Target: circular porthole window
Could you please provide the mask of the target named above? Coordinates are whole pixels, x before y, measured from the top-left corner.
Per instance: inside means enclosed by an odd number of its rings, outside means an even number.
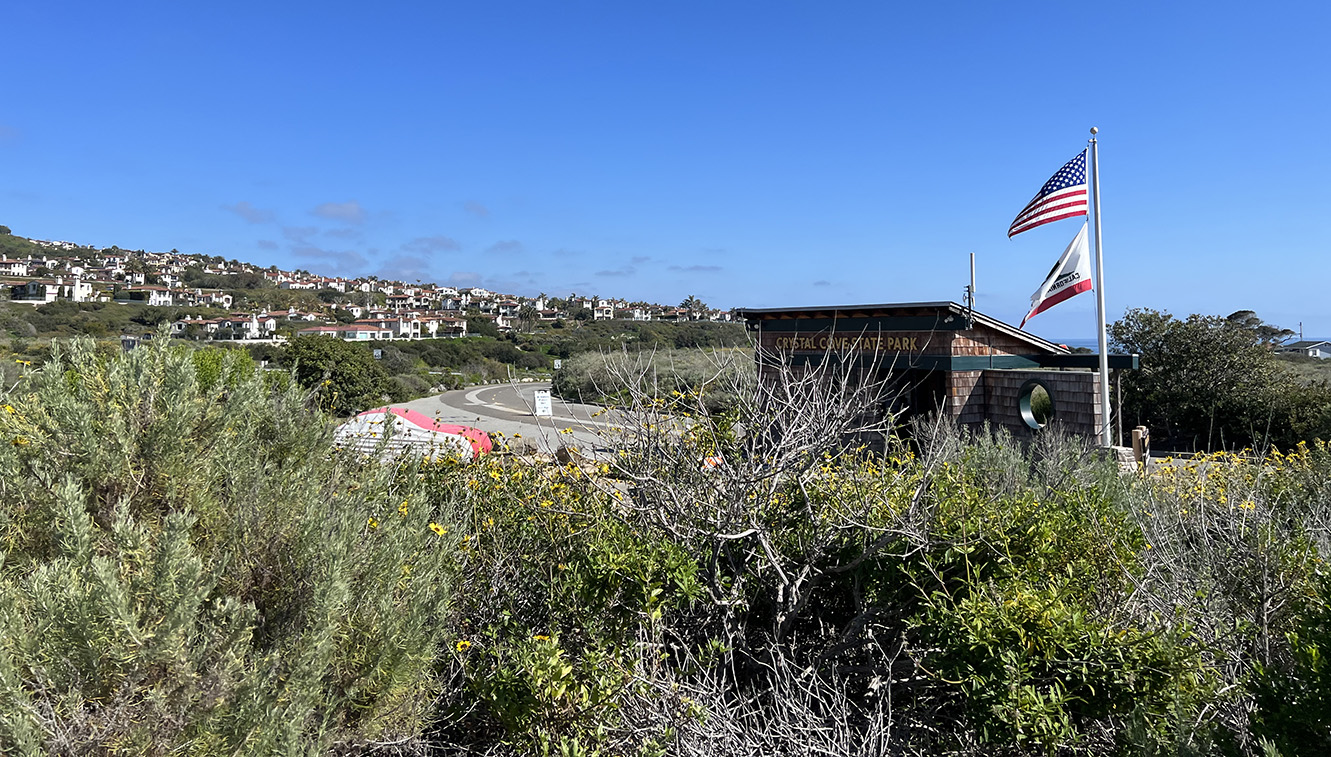
[[[1055,406],[1054,395],[1044,383],[1037,379],[1032,379],[1023,385],[1019,394],[1019,407],[1022,418],[1028,427],[1034,430],[1039,430],[1048,424],[1055,416]]]

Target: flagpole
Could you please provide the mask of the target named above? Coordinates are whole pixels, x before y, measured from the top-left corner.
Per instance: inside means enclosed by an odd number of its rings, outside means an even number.
[[[1110,431],[1112,424],[1112,410],[1110,403],[1105,296],[1102,248],[1100,193],[1098,170],[1098,143],[1095,136],[1098,132],[1098,128],[1092,126],[1090,144],[1094,207],[1095,275],[1095,287],[1097,298],[1097,332],[1099,355],[1101,426],[1100,431],[1101,443],[1105,448],[1113,445]]]

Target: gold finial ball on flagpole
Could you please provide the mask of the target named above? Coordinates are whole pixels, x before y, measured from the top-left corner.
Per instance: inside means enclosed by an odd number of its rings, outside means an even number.
[[[1098,132],[1098,128],[1096,127],[1091,127],[1090,132],[1092,135],[1096,135]]]

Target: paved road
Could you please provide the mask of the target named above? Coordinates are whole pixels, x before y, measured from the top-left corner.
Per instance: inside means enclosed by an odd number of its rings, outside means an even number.
[[[573,446],[583,454],[591,456],[609,451],[602,435],[608,433],[611,427],[601,407],[567,402],[552,396],[553,417],[539,418],[533,414],[535,390],[550,390],[550,383],[523,383],[485,386],[453,391],[411,401],[401,405],[444,422],[473,426],[496,436],[502,434],[504,439],[518,447],[518,438],[542,452],[553,453],[561,446]]]

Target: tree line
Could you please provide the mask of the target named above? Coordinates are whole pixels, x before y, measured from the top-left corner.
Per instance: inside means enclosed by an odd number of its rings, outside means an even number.
[[[1204,450],[1278,447],[1287,450],[1300,442],[1331,437],[1331,371],[1304,375],[1292,369],[1292,362],[1274,350],[1294,333],[1263,321],[1254,313],[1245,309],[1224,317],[1194,314],[1182,319],[1150,308],[1131,309],[1109,328],[1113,350],[1140,355],[1140,369],[1123,374],[1123,416],[1128,426],[1147,425],[1155,445],[1180,450]]]

